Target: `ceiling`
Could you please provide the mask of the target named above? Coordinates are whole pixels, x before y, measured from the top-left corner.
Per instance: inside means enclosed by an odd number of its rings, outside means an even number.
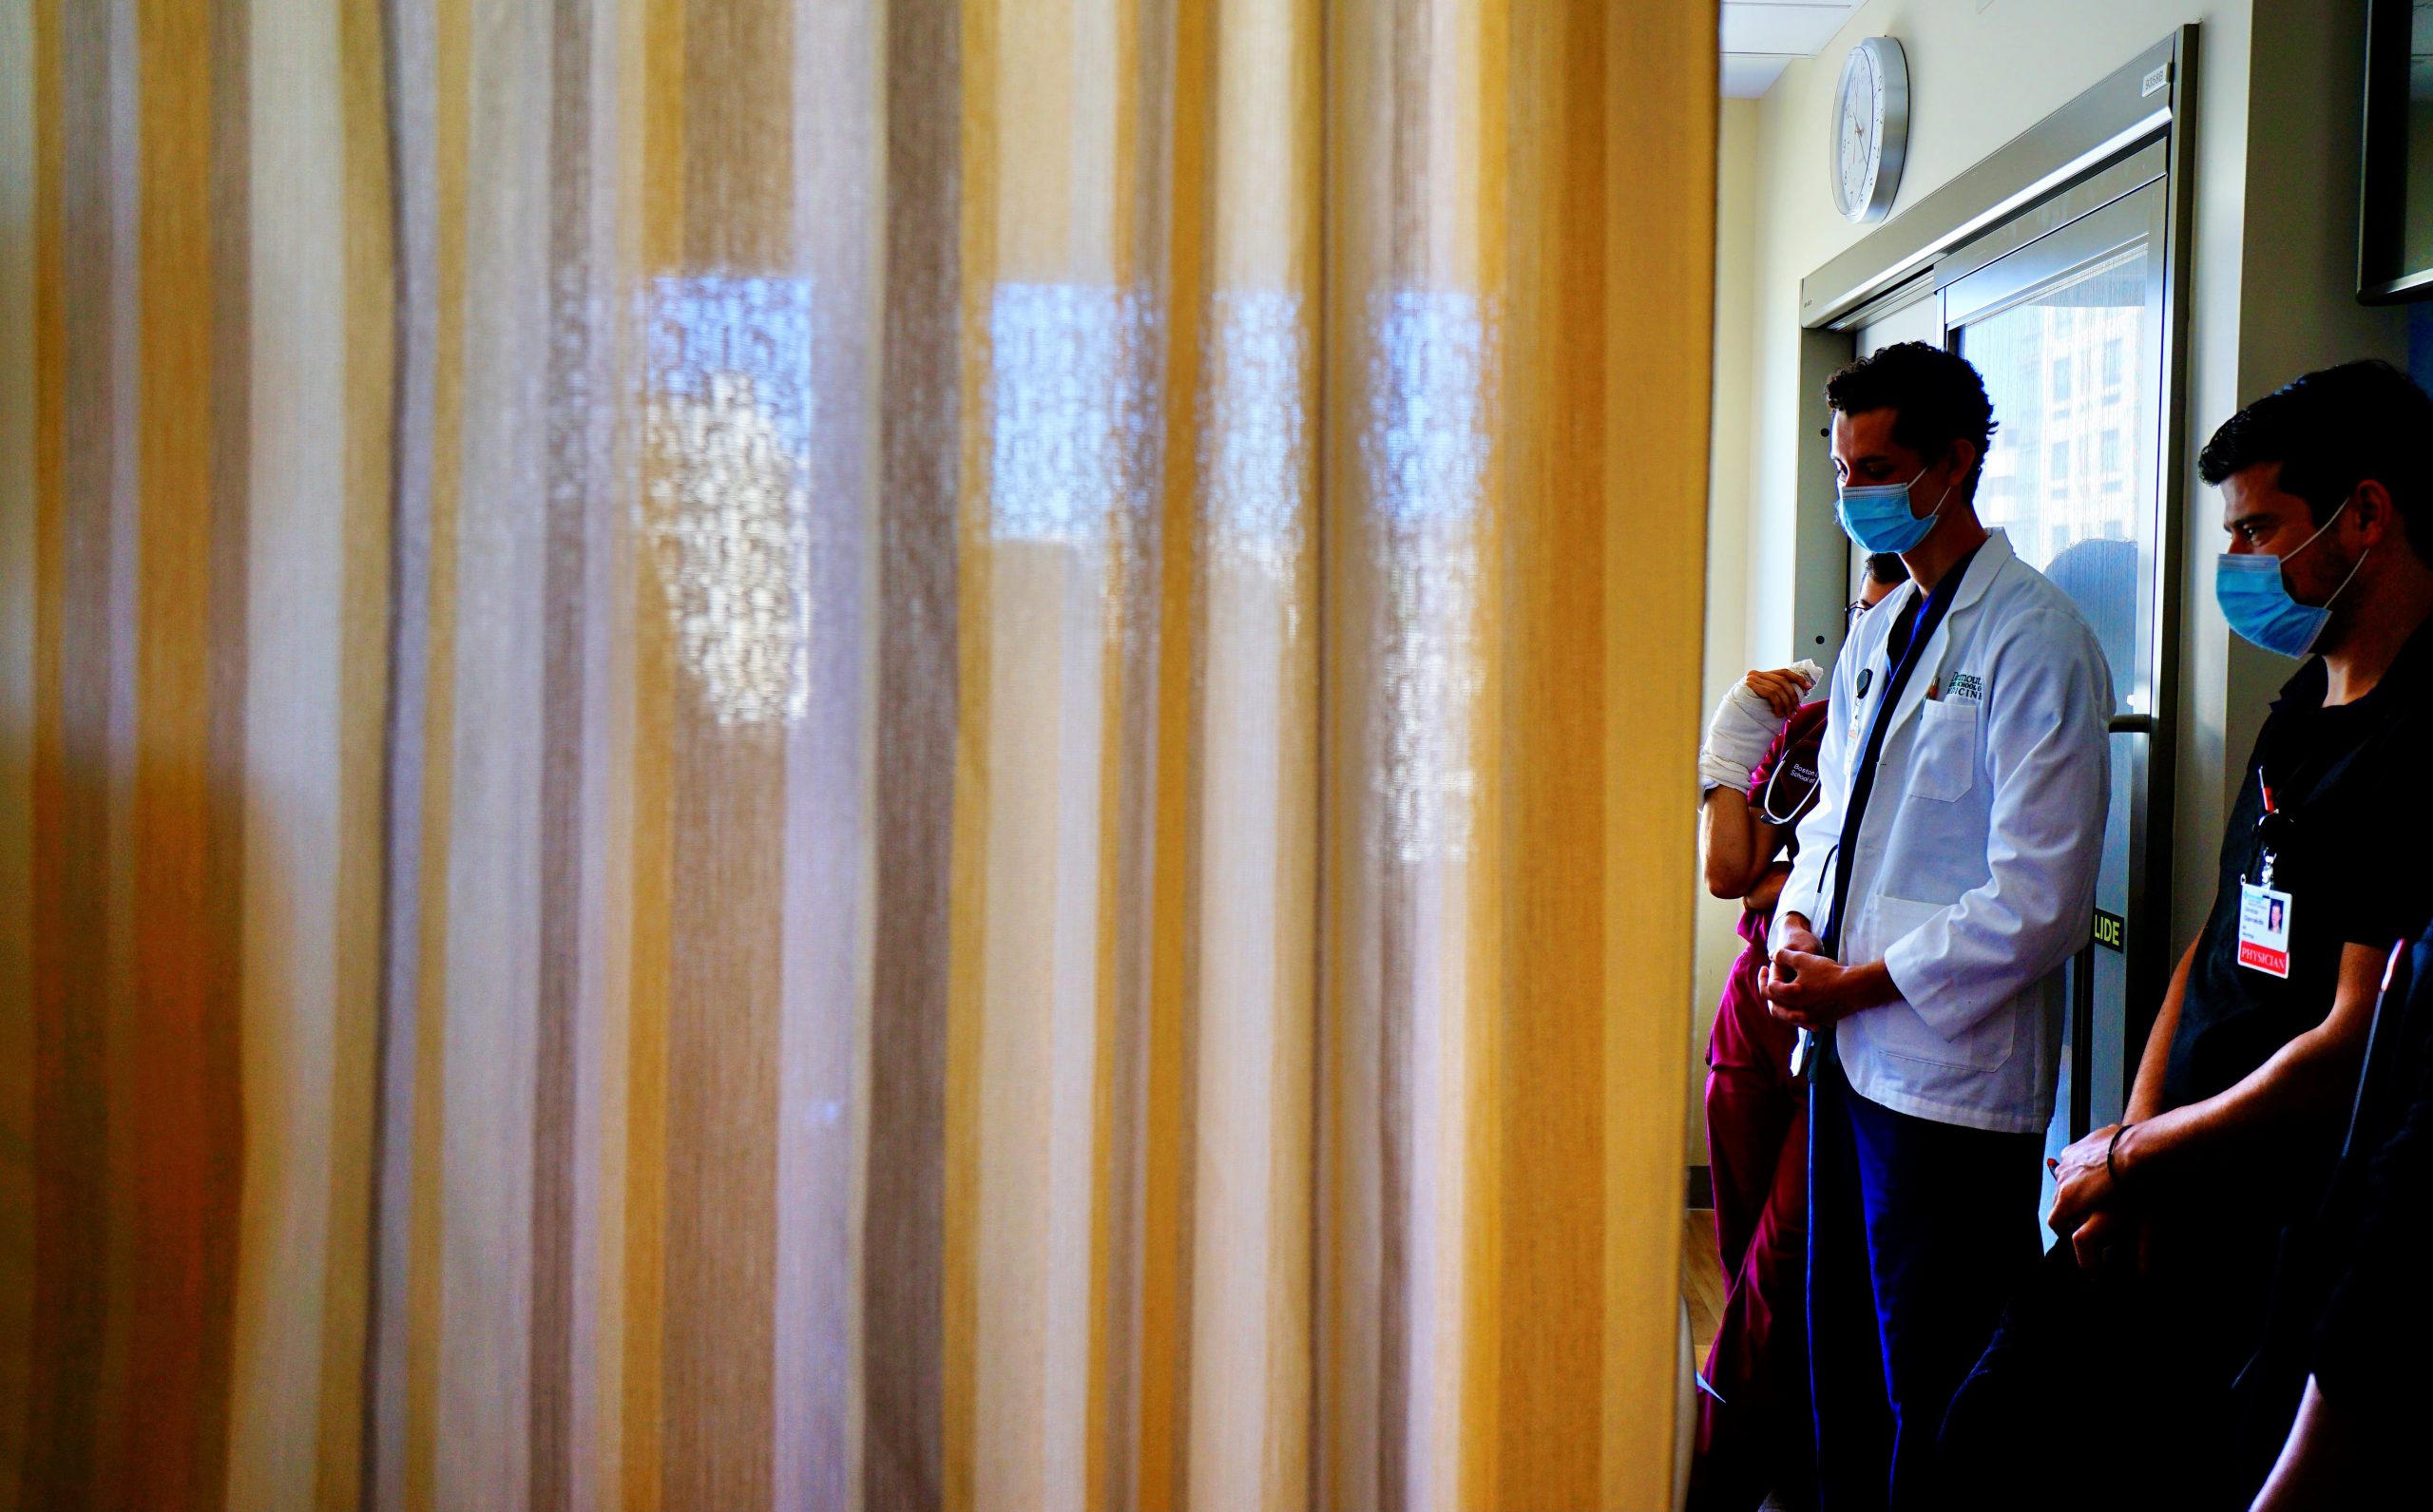
[[[1721,26],[1721,93],[1727,98],[1754,98],[1762,95],[1790,62],[1816,54],[1843,26],[1861,0],[1723,0]]]

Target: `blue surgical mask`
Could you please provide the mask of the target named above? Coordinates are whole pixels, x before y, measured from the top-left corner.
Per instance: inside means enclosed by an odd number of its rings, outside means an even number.
[[[2346,505],[2346,500],[2317,531],[2286,557],[2264,554],[2223,554],[2217,559],[2216,600],[2231,628],[2259,648],[2291,658],[2306,656],[2329,619],[2330,606],[2363,565],[2364,555],[2323,605],[2301,604],[2290,595],[2283,572],[2284,564],[2308,548],[2328,529]]]
[[[1908,483],[1853,487],[1845,484],[1839,490],[1836,512],[1847,536],[1869,554],[1909,552],[1929,534],[1952,488],[1949,484],[1930,513],[1921,518],[1912,512],[1910,491],[1915,480]]]

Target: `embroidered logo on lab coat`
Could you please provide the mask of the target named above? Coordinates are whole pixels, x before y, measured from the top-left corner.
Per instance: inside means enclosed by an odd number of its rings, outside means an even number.
[[[1945,693],[1947,699],[1964,699],[1982,702],[1983,697],[1982,681],[1978,676],[1970,674],[1957,674],[1953,678]]]

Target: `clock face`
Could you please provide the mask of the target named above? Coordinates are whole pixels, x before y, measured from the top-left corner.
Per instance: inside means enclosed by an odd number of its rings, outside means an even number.
[[[1887,214],[1898,185],[1906,141],[1907,92],[1906,62],[1897,42],[1888,36],[1866,39],[1853,47],[1846,59],[1836,98],[1831,139],[1832,191],[1836,206],[1846,218],[1855,222],[1877,220]]]
[[[1857,220],[1856,212],[1868,204],[1880,160],[1883,91],[1881,79],[1865,48],[1853,48],[1843,72],[1836,114],[1835,180],[1837,205],[1844,215]]]

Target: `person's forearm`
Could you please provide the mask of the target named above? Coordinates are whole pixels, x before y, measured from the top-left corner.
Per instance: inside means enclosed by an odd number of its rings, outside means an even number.
[[[2306,1512],[2332,1506],[2341,1470],[2354,1452],[2355,1432],[2322,1391],[2316,1380],[2310,1375],[2292,1426],[2268,1480],[2252,1504],[2250,1512]]]
[[[2163,1089],[2172,1047],[2196,948],[2193,941],[2179,959],[2144,1047],[2122,1120],[2138,1123],[2152,1119],[2162,1111]]]
[[[2255,1072],[2218,1095],[2133,1122],[2116,1148],[2125,1186],[2135,1194],[2140,1177],[2202,1164],[2272,1134],[2299,1131],[2320,1117],[2335,1113],[2355,1078],[2358,1062],[2353,1047],[2344,1045],[2320,1027],[2288,1043]]]
[[[1746,894],[1751,869],[1753,822],[1744,793],[1726,787],[1709,789],[1701,805],[1701,846],[1705,885],[1713,897],[1736,899]]]
[[[1743,901],[1744,909],[1760,914],[1772,912],[1792,870],[1788,863],[1768,863]]]
[[[1901,1000],[1902,994],[1885,961],[1880,958],[1849,968],[1846,978],[1849,1003],[1852,1011],[1887,1005]]]
[[[2264,1064],[2221,1094],[2136,1121],[2120,1139],[2116,1153],[2123,1187],[2134,1196],[2140,1177],[2225,1158],[2258,1140],[2328,1130],[2347,1107],[2354,1087],[2378,979],[2371,949],[2351,945],[2344,955],[2339,992],[2324,1022],[2285,1043]]]

